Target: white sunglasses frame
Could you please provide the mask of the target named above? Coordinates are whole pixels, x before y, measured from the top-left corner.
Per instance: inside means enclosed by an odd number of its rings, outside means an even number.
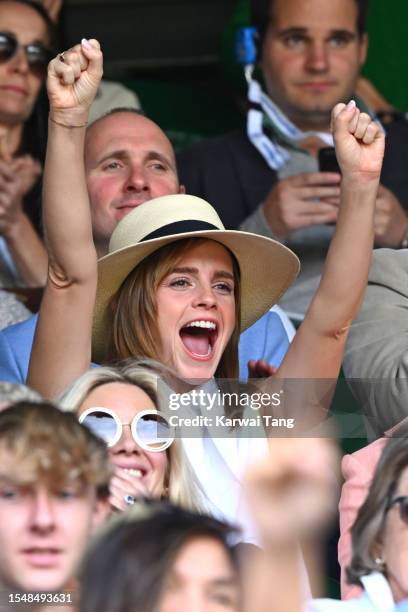
[[[156,453],[165,451],[168,449],[175,439],[174,430],[170,425],[164,415],[157,410],[149,409],[144,410],[135,415],[130,423],[122,422],[114,411],[105,407],[90,407],[80,414],[78,420],[82,425],[85,419],[85,418],[94,412],[101,412],[107,414],[113,418],[117,427],[117,432],[113,440],[109,443],[105,441],[109,449],[112,447],[119,441],[123,434],[123,425],[130,425],[132,436],[135,441],[144,451]],[[170,434],[168,439],[162,447],[158,448],[152,448],[142,441],[137,432],[137,422],[146,415],[158,415],[167,422]]]

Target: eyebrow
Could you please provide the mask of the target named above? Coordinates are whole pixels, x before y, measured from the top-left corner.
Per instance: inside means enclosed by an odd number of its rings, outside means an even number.
[[[187,274],[198,275],[199,271],[197,268],[191,267],[174,267],[170,272],[170,274],[175,273],[182,273]],[[223,270],[217,270],[214,275],[214,278],[227,278],[233,281],[235,280],[233,274],[227,271]]]
[[[297,26],[293,26],[277,31],[275,36],[279,38],[284,38],[291,35],[309,35],[309,31],[308,28]],[[357,38],[357,33],[344,29],[335,29],[329,31],[328,37],[337,36],[341,36],[351,41]]]

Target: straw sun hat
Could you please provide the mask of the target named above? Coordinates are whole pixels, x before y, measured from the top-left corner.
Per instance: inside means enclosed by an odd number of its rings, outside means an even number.
[[[223,245],[234,254],[239,264],[241,275],[241,332],[250,326],[276,303],[297,276],[299,269],[299,260],[290,249],[271,239],[242,231],[226,230],[213,207],[202,199],[194,196],[178,194],[159,197],[140,205],[122,219],[115,229],[111,237],[108,254],[98,261],[98,285],[94,316],[93,337],[93,358],[98,362],[103,360],[107,347],[108,312],[110,300],[130,273],[141,261],[164,245],[186,238],[195,237],[212,239]]]

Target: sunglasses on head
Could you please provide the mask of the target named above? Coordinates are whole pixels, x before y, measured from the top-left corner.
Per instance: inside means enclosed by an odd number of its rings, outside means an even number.
[[[39,76],[45,76],[48,64],[53,56],[52,52],[41,43],[33,42],[26,45],[21,45],[18,41],[14,34],[4,32],[0,32],[0,64],[8,61],[14,57],[21,47],[24,51],[31,71]]]
[[[393,499],[389,502],[387,506],[386,511],[388,511],[394,506],[398,504],[399,506],[399,511],[401,520],[404,524],[408,525],[408,496],[400,496]]]
[[[150,452],[161,452],[165,450],[170,446],[174,439],[174,433],[168,422],[163,415],[153,410],[146,410],[142,411],[135,416],[130,423],[121,422],[117,414],[108,408],[96,407],[92,407],[84,411],[79,418],[79,422],[86,426],[96,435],[104,440],[109,447],[114,446],[121,438],[123,431],[123,426],[130,426],[133,438],[138,445],[143,449]]]

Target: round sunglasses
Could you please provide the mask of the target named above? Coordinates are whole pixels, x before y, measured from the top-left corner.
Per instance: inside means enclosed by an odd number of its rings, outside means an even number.
[[[7,62],[15,56],[20,48],[24,50],[28,64],[32,73],[36,74],[37,76],[44,77],[46,73],[48,64],[51,60],[53,56],[52,51],[40,43],[34,42],[25,45],[21,45],[14,34],[5,32],[0,32],[0,63]]]
[[[123,426],[130,426],[133,438],[138,445],[143,449],[150,452],[161,452],[165,450],[170,446],[174,439],[174,434],[173,429],[169,424],[165,417],[156,411],[150,409],[139,412],[130,423],[122,422],[116,413],[110,409],[101,407],[91,407],[84,411],[79,418],[79,422],[86,426],[94,433],[105,441],[108,447],[114,446],[121,438],[123,431]]]
[[[391,500],[388,504],[386,508],[387,513],[393,506],[399,504],[399,512],[401,521],[408,526],[408,496],[400,496]]]

